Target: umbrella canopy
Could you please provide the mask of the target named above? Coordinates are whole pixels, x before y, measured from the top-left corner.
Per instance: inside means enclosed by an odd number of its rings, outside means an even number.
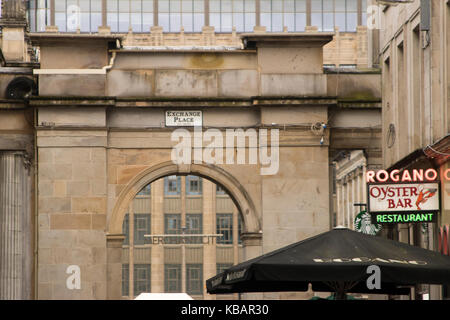
[[[409,286],[417,284],[450,284],[450,257],[436,252],[375,236],[367,235],[344,228],[335,229],[290,245],[234,266],[206,281],[208,293],[263,292],[296,291],[307,291],[310,283],[314,291],[335,291],[339,293],[352,292],[382,294],[409,294]],[[381,289],[371,290],[367,287],[366,282],[369,276],[367,268],[373,264],[380,268]]]

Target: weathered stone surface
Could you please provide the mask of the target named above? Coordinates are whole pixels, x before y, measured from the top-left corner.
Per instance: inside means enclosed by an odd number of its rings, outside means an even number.
[[[268,96],[325,96],[327,93],[326,82],[326,75],[320,74],[261,74],[261,94]]]
[[[178,70],[166,70],[162,71],[157,71],[155,75],[156,88],[155,92],[156,96],[162,97],[166,97],[170,96],[175,97],[213,97],[218,95],[217,80],[217,75],[216,71]]]

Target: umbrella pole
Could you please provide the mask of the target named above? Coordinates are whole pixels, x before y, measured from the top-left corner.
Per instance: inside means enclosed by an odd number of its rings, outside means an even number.
[[[335,300],[347,300],[347,298],[346,291],[347,287],[345,283],[346,282],[338,282],[336,285],[336,293]]]
[[[345,290],[339,290],[341,289],[337,290],[335,294],[336,296],[335,295],[335,300],[347,300],[347,296]]]

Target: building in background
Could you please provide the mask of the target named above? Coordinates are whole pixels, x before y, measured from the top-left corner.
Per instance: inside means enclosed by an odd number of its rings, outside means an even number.
[[[126,214],[123,225],[123,231],[125,238],[123,243],[122,296],[134,298],[143,292],[185,292],[196,298],[207,298],[204,275],[219,273],[242,260],[242,247],[240,237],[242,222],[237,209],[229,195],[219,185],[197,176],[179,176],[173,175],[158,180],[148,185],[136,195],[132,207],[134,219],[133,228],[130,223],[130,213]],[[185,248],[181,244],[183,235],[204,235],[184,238]],[[134,265],[134,273],[130,275],[130,265]],[[227,295],[226,299],[234,298]],[[133,282],[133,289],[129,284]]]
[[[440,173],[441,201],[441,211],[437,223],[431,223],[426,225],[400,224],[394,227],[389,233],[391,238],[437,251],[439,246],[439,231],[450,224],[450,182],[445,172],[450,166],[450,97],[449,93],[450,83],[450,2],[446,0],[417,0],[409,3],[386,5],[380,7],[380,22],[379,63],[382,69],[383,115],[383,140],[382,144],[383,156],[382,169],[390,171],[395,169],[404,170],[435,168]],[[434,299],[441,297],[448,298],[448,288],[441,291],[438,286],[431,288],[417,288],[416,296],[420,298],[422,294],[429,295]]]

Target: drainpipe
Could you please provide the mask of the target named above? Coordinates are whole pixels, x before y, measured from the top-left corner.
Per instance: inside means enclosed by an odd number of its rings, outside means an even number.
[[[35,278],[34,285],[34,300],[38,300],[38,233],[39,229],[38,210],[38,158],[37,135],[37,131],[36,127],[38,122],[37,115],[37,108],[34,108],[34,159],[34,165],[33,169],[34,179],[34,280]]]

